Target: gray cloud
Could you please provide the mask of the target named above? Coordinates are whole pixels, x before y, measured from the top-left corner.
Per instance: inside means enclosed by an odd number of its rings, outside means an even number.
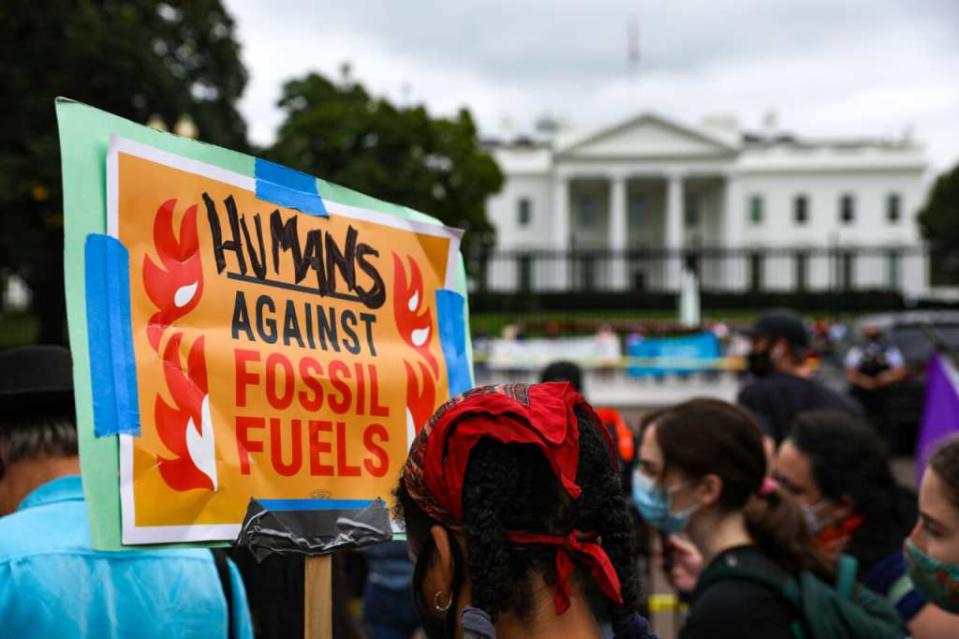
[[[959,83],[954,80],[959,64],[959,3],[952,0],[806,0],[802,2],[759,0],[688,0],[648,2],[541,0],[434,2],[424,0],[331,2],[233,0],[228,3],[238,21],[252,81],[242,105],[257,141],[268,142],[280,117],[274,106],[283,81],[312,69],[334,74],[343,60],[352,61],[356,77],[378,94],[425,103],[435,112],[448,113],[463,105],[471,108],[485,131],[496,134],[507,120],[519,131],[546,110],[577,124],[596,126],[649,108],[692,122],[713,111],[732,111],[754,127],[766,109],[777,108],[785,126],[810,135],[897,135],[909,124],[927,142],[934,167],[941,168],[959,158]],[[637,70],[627,65],[627,23],[638,23],[641,61]]]

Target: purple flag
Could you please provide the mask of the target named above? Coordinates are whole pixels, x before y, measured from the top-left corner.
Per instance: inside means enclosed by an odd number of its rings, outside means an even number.
[[[926,377],[924,412],[916,449],[917,461],[917,487],[921,484],[922,477],[929,458],[935,450],[935,445],[944,438],[959,431],[959,373],[947,357],[937,354],[931,358]]]

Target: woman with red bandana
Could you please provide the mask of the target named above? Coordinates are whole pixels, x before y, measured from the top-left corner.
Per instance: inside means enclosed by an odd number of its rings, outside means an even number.
[[[406,524],[411,556],[415,557],[414,596],[429,637],[499,639],[562,637],[572,639],[602,637],[600,624],[609,621],[617,639],[649,638],[647,622],[635,612],[636,586],[635,564],[631,544],[631,524],[618,476],[615,454],[608,436],[588,404],[566,382],[529,385],[517,384],[478,388],[457,397],[439,409],[413,443],[397,492],[398,510]]]
[[[952,613],[959,613],[959,439],[953,439],[940,448],[930,460],[923,479],[919,496],[919,520],[907,541],[905,549],[910,575],[918,588],[930,603]],[[939,636],[956,636],[959,631],[959,621],[954,621],[950,629]]]
[[[891,471],[882,440],[874,430],[860,420],[835,411],[812,411],[799,416],[778,452],[774,476],[799,502],[824,554],[833,560],[841,553],[857,558],[859,581],[887,600],[896,610],[904,627],[914,639],[937,639],[951,634],[959,625],[959,618],[929,604],[910,578],[902,550],[903,542],[916,519],[916,495],[898,485]]]

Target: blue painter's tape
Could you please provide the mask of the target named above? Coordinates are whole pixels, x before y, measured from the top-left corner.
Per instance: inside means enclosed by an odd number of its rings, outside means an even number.
[[[441,345],[446,363],[448,380],[451,395],[457,395],[473,387],[472,376],[466,350],[465,311],[465,298],[456,291],[445,289],[437,289],[436,295],[438,322]]]
[[[115,435],[121,433],[140,435],[139,405],[130,313],[129,257],[127,250],[116,238],[99,234],[88,234],[85,246],[85,270],[88,337],[94,410],[94,433],[99,437]]]
[[[94,416],[94,430],[97,437],[117,432],[119,422],[116,403],[111,350],[110,325],[105,319],[108,315],[106,252],[106,236],[91,234],[86,237],[85,250],[85,274],[88,344]]]
[[[298,511],[321,510],[359,510],[367,508],[374,503],[373,500],[348,500],[326,499],[258,499],[258,503],[265,509],[269,511]]]
[[[294,208],[308,214],[324,217],[330,216],[318,191],[316,179],[309,175],[260,158],[256,158],[255,169],[256,198],[286,207]]]
[[[121,432],[133,432],[138,435],[140,426],[138,392],[132,332],[129,272],[130,272],[128,250],[116,238],[108,238],[107,247],[107,270],[109,283],[111,350],[113,356],[118,415]]]

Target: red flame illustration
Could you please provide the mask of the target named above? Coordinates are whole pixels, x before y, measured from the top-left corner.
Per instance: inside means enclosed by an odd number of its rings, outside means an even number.
[[[202,436],[203,414],[203,402],[207,395],[207,372],[203,349],[204,340],[202,336],[195,340],[189,351],[186,371],[182,368],[179,352],[183,334],[178,332],[171,336],[164,350],[163,358],[164,374],[168,389],[177,406],[170,406],[159,394],[155,406],[157,431],[164,444],[174,456],[173,458],[158,457],[159,471],[170,488],[181,491],[197,488],[214,490],[213,481],[198,468],[192,459],[187,440],[188,429],[194,428],[198,437]]]
[[[146,293],[159,310],[150,318],[147,331],[151,346],[157,351],[163,331],[175,321],[190,312],[198,303],[202,293],[203,282],[196,220],[197,214],[197,205],[190,206],[183,215],[180,225],[179,239],[174,235],[173,218],[176,199],[170,199],[163,203],[156,213],[153,230],[155,249],[162,265],[158,267],[148,255],[144,257],[143,274]]]
[[[417,357],[415,363],[404,359],[407,383],[407,408],[413,432],[418,433],[425,426],[435,407],[436,401],[436,387],[439,370],[438,361],[430,350],[434,332],[431,309],[425,301],[422,274],[417,263],[408,255],[409,280],[403,260],[394,252],[394,289],[393,304],[394,316],[402,338]]]
[[[216,490],[216,468],[214,435],[209,410],[207,370],[204,355],[204,338],[200,335],[190,347],[185,370],[181,363],[180,350],[184,334],[173,330],[162,352],[164,380],[175,405],[170,405],[158,392],[155,399],[155,417],[157,433],[171,456],[157,455],[156,460],[161,476],[169,487],[178,491],[194,489]],[[151,347],[159,354],[164,335],[174,324],[197,306],[203,291],[203,283],[197,224],[197,206],[191,206],[184,213],[180,224],[179,237],[175,236],[173,218],[177,200],[171,199],[163,203],[156,212],[153,229],[154,246],[160,267],[147,255],[143,263],[143,285],[148,296],[158,310],[149,320],[146,330]]]
[[[432,311],[424,302],[423,279],[419,266],[411,257],[407,257],[410,269],[410,281],[406,280],[406,273],[401,258],[394,253],[395,285],[393,301],[395,319],[401,335],[405,342],[428,362],[435,376],[439,374],[438,362],[429,349],[433,336]]]
[[[436,392],[434,379],[428,368],[422,361],[418,362],[423,381],[422,389],[419,385],[417,376],[412,365],[404,360],[407,382],[407,406],[412,416],[416,434],[420,431],[432,415],[436,402]]]

